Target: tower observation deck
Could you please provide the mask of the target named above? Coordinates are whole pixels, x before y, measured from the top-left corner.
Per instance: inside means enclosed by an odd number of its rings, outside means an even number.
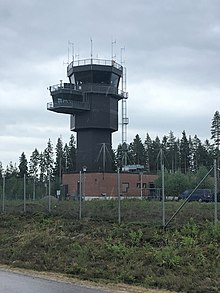
[[[76,171],[80,171],[85,165],[88,171],[95,172],[99,171],[108,172],[112,172],[112,151],[111,147],[112,143],[112,133],[118,130],[118,101],[127,98],[127,93],[118,89],[120,80],[123,75],[123,67],[113,60],[91,59],[72,61],[67,68],[67,75],[69,79],[69,83],[62,83],[62,80],[59,85],[50,86],[50,92],[53,101],[47,104],[47,109],[59,113],[70,114],[70,129],[77,133]]]

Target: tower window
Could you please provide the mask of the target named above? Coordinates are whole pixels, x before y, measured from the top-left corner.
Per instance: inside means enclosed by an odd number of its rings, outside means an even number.
[[[111,85],[117,88],[118,86],[119,80],[119,76],[113,73],[112,72],[111,79]]]
[[[93,71],[93,83],[99,83],[110,84],[111,73],[109,72],[97,71]]]

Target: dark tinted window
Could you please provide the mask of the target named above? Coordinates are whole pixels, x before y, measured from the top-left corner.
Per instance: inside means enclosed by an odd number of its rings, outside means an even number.
[[[111,81],[111,85],[115,87],[118,87],[119,80],[119,76],[113,73],[112,72]]]
[[[95,71],[93,71],[93,83],[99,83],[110,84],[111,74],[111,72]]]

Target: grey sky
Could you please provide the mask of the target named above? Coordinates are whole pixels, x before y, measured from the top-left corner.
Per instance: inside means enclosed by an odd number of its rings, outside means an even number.
[[[70,137],[69,116],[53,113],[46,110],[46,103],[51,101],[47,87],[66,79],[66,69],[68,40],[74,42],[74,51],[81,59],[90,57],[90,37],[93,41],[93,56],[110,60],[112,48],[111,43],[115,39],[114,53],[119,64],[121,48],[125,47],[124,57],[127,70],[128,114],[130,123],[128,127],[128,143],[138,133],[144,142],[147,131],[153,139],[157,134],[161,138],[172,130],[175,136],[180,137],[183,130],[193,137],[196,133],[202,141],[210,136],[210,124],[215,111],[219,109],[220,83],[220,2],[216,0],[110,0],[11,0],[0,0],[0,109],[0,159],[5,167],[10,161],[16,164],[23,150],[28,158],[36,146],[42,152],[50,137],[54,146],[57,139],[61,134],[64,142],[68,142]],[[121,128],[119,132],[113,136],[113,147],[117,146],[121,139]]]

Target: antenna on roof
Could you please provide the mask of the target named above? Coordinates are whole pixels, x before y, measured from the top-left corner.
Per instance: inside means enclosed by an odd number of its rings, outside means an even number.
[[[121,53],[120,60],[121,65],[126,62],[124,60],[123,57],[123,52],[125,52],[125,47],[122,47],[121,49]]]
[[[114,42],[113,40],[111,44],[112,54],[112,60],[114,60],[115,62],[116,57],[116,53],[114,56],[114,45],[116,44],[116,40],[114,40]]]
[[[79,60],[79,55],[80,57],[79,52],[79,48],[77,48],[77,52],[75,56],[76,59]]]
[[[90,38],[91,46],[91,61],[92,61],[93,57],[93,42],[92,38]],[[92,63],[92,62],[91,62],[91,63]]]
[[[70,62],[69,58],[70,60],[70,48],[71,50],[72,60],[70,61],[74,61],[74,43],[68,40],[68,63],[67,61],[68,65]]]

